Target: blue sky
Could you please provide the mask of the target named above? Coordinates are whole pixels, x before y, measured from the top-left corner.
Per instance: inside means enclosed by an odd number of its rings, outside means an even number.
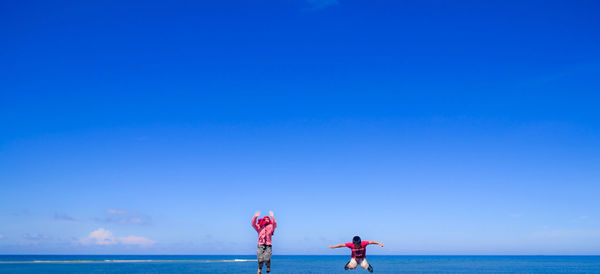
[[[600,254],[600,95],[600,45],[598,3],[594,1],[395,1],[276,0],[270,1],[3,1],[0,5],[0,222],[0,254],[42,253],[80,254],[253,254],[257,238],[249,222],[255,210],[273,210],[280,225],[274,236],[275,254],[347,254],[346,250],[328,250],[327,246],[348,241],[355,235],[385,243],[385,248],[371,248],[370,254]]]

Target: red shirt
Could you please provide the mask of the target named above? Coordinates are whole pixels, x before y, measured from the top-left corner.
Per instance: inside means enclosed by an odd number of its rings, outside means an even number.
[[[277,227],[277,224],[274,218],[269,218],[271,219],[271,223],[265,226],[260,227],[256,224],[256,220],[257,218],[255,215],[252,219],[251,223],[253,228],[258,232],[258,244],[261,245],[272,245],[272,236],[276,227]]]
[[[366,254],[366,246],[371,242],[367,241],[362,241],[360,245],[360,248],[356,248],[354,244],[351,242],[345,244],[345,246],[351,249],[352,251],[352,253],[351,258],[355,258],[359,259],[361,258],[365,258]]]

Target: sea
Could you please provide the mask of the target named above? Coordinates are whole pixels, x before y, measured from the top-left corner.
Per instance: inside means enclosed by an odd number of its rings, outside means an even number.
[[[207,256],[203,255],[67,255],[0,255],[0,273],[257,273],[256,257],[248,255]],[[371,255],[366,257],[373,267],[375,273],[600,273],[600,256],[389,256]],[[349,256],[333,256],[273,255],[271,273],[369,273],[365,270],[361,269],[344,271],[344,266]]]

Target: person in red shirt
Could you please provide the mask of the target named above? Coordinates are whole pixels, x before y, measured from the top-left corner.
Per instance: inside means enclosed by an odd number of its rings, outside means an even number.
[[[271,269],[272,243],[272,237],[277,226],[277,222],[275,220],[273,212],[269,210],[269,216],[266,216],[258,220],[257,219],[260,214],[260,211],[257,211],[254,215],[251,222],[252,227],[257,231],[258,235],[257,259],[258,263],[258,269],[257,273],[260,274],[262,273],[262,268],[264,263],[266,263],[267,269],[267,273],[269,273]]]
[[[351,256],[351,260],[346,264],[345,269],[346,270],[350,269],[354,269],[360,264],[362,268],[368,270],[369,272],[373,272],[373,267],[367,262],[366,257],[366,246],[370,244],[376,244],[381,247],[385,246],[381,243],[376,241],[362,241],[359,236],[354,236],[352,242],[346,243],[328,247],[331,249],[343,247],[349,247],[352,251]]]

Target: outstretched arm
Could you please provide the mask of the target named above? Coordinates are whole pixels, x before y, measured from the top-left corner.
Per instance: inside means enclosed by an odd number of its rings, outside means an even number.
[[[269,211],[270,218],[273,224],[273,228],[274,230],[277,226],[277,224],[275,220],[273,211]]]
[[[339,244],[335,246],[331,246],[328,248],[332,249],[336,248],[345,247],[345,244]]]
[[[385,246],[382,244],[384,243],[382,243],[375,241],[369,241],[369,244],[376,244],[380,246],[381,247]]]
[[[259,230],[259,228],[257,224],[256,223],[257,218],[260,214],[260,211],[257,211],[254,215],[251,222],[252,227],[258,232]]]

